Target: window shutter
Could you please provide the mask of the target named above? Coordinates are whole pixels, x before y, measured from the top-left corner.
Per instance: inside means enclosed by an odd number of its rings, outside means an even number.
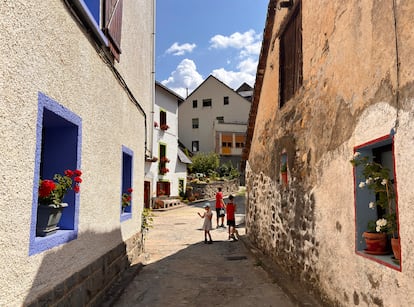
[[[105,33],[109,40],[109,47],[111,52],[114,56],[119,63],[119,57],[121,53],[121,47],[120,49],[122,26],[122,16],[123,0],[105,0]]]

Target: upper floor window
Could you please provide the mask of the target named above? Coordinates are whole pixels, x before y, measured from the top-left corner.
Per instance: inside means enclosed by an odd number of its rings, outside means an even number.
[[[197,108],[197,100],[193,100],[192,102],[193,104],[193,108]]]
[[[224,121],[224,116],[219,116],[217,118],[216,116],[216,120],[220,123],[223,123]]]
[[[224,105],[228,105],[229,103],[229,98],[230,97],[226,96],[223,98],[223,101]]]
[[[192,128],[195,129],[199,128],[199,119],[197,118],[193,118],[192,121]]]
[[[212,99],[203,99],[203,107],[211,107],[212,105]]]
[[[109,48],[110,52],[118,62],[121,52],[120,43],[121,45],[122,20],[123,0],[70,0],[75,5],[75,9],[80,18],[89,26],[96,37]]]
[[[160,110],[160,129],[162,130],[166,130],[170,127],[167,124],[167,115],[166,111],[162,110]]]
[[[301,9],[301,5],[299,4],[289,20],[284,31],[280,37],[280,54],[279,52],[280,60],[280,108],[291,98],[292,98],[301,86],[303,81],[302,67],[303,63],[302,54],[302,28]]]

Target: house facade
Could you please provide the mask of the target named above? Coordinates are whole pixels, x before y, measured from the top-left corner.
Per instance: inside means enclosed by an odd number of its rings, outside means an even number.
[[[155,86],[155,96],[154,117],[153,148],[152,150],[153,156],[157,158],[152,160],[155,161],[146,165],[146,178],[151,179],[145,182],[151,186],[151,195],[150,200],[146,205],[151,207],[151,201],[155,197],[162,195],[173,196],[178,196],[182,193],[184,193],[187,179],[187,166],[191,161],[178,146],[178,104],[183,101],[183,98],[160,83],[156,81]]]
[[[414,200],[414,190],[411,178],[414,160],[413,120],[414,116],[413,57],[414,38],[413,23],[414,3],[407,1],[293,1],[270,1],[267,16],[248,126],[245,152],[247,197],[246,228],[248,238],[266,254],[328,300],[340,306],[411,306],[414,302],[412,243],[414,229],[410,222],[414,217],[411,205]],[[390,230],[385,236],[385,250],[371,249],[371,244],[364,240],[365,232]],[[350,163],[355,157],[367,159],[382,171],[367,177],[362,173],[368,169]],[[400,244],[400,252],[392,250],[391,236]],[[380,195],[386,195],[386,207],[379,207],[379,203],[385,199]],[[373,230],[367,227],[372,220]],[[375,182],[377,190],[371,190]]]
[[[153,103],[154,1],[93,1],[73,0],[47,1],[26,2],[4,1],[0,7],[0,34],[3,40],[1,47],[0,106],[2,144],[0,164],[3,182],[0,188],[1,202],[0,271],[0,306],[99,305],[107,289],[142,251],[141,214],[143,210],[144,172],[145,156],[150,155],[148,125]],[[52,195],[44,190],[40,180],[53,180],[54,174],[69,174],[76,183],[74,190],[69,189],[61,202],[66,203],[57,226],[42,228],[42,208],[51,207],[38,201],[42,195]],[[126,206],[122,207],[122,194],[131,192],[132,187],[132,192]],[[60,187],[49,181],[49,187]]]
[[[238,93],[213,76],[211,75],[179,105],[179,138],[182,143],[194,153],[202,152],[207,153],[214,152],[220,155],[221,163],[231,161],[234,167],[239,168],[243,149],[245,142],[245,137],[247,125],[247,121],[251,103]]]

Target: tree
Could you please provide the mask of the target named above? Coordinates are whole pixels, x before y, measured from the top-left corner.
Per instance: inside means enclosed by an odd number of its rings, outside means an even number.
[[[215,171],[219,166],[219,160],[220,162],[219,155],[216,153],[212,152],[210,153],[199,153],[192,157],[192,164],[189,165],[189,169],[190,173],[200,173],[207,174],[209,170],[211,170]]]

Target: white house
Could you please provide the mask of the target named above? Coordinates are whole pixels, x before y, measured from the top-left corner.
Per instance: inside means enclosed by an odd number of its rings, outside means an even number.
[[[150,207],[150,200],[154,197],[162,195],[177,196],[185,191],[187,171],[187,164],[192,162],[182,151],[178,146],[178,104],[183,101],[183,98],[157,81],[155,84],[155,92],[153,145],[153,157],[157,158],[151,160],[146,166],[146,185],[150,187],[151,195],[145,205]]]
[[[3,1],[0,7],[0,37],[2,37],[0,65],[0,129],[1,133],[0,166],[2,176],[0,216],[1,233],[0,240],[0,306],[72,306],[99,305],[106,290],[142,251],[141,214],[143,210],[144,172],[145,156],[150,152],[148,127],[153,103],[154,1],[122,1],[46,0],[42,1]],[[50,207],[45,203],[51,191],[39,190],[40,180],[52,180],[55,173],[63,175],[66,170],[78,170],[75,177],[80,187],[79,193],[69,189],[63,200],[55,199],[59,203],[67,203],[57,226],[45,228],[41,225],[43,209]],[[131,202],[123,209],[121,197],[129,188],[133,189]],[[49,188],[57,184],[49,182]]]
[[[245,143],[245,137],[251,102],[229,87],[215,77],[211,75],[182,102],[179,105],[179,138],[182,143],[194,153],[201,152],[207,153],[212,152],[219,153],[221,160],[221,164],[231,160],[234,167],[239,167],[243,148]]]

